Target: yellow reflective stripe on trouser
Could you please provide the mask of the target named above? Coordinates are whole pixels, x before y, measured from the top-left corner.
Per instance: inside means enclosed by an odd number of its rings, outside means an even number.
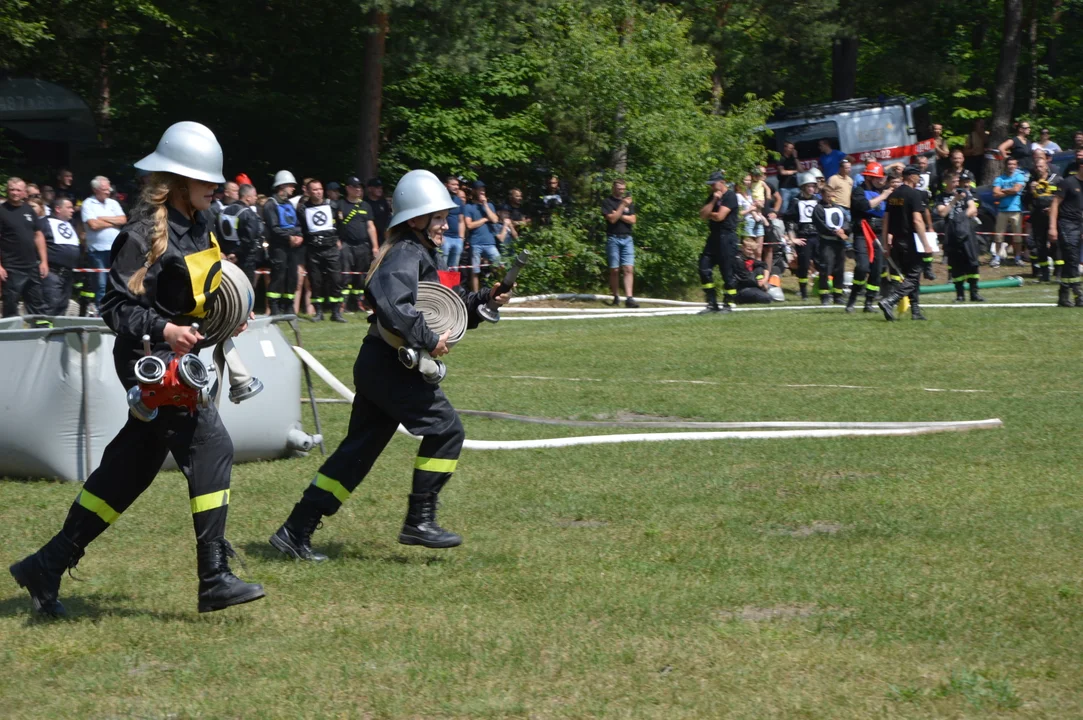
[[[79,494],[76,499],[76,503],[87,510],[95,514],[101,519],[108,524],[112,524],[120,517],[120,513],[114,510],[108,503],[84,489]]]
[[[335,498],[344,503],[350,496],[350,491],[345,488],[341,483],[318,472],[315,478],[311,484],[332,494]]]
[[[230,489],[225,489],[202,495],[191,498],[191,509],[193,514],[210,510],[229,505]]]
[[[420,456],[416,458],[414,468],[418,470],[437,473],[451,473],[455,471],[457,464],[457,459],[425,458]]]

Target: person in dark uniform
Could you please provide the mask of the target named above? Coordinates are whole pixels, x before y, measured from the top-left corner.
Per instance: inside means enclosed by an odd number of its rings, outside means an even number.
[[[0,204],[0,294],[3,305],[3,318],[17,315],[20,300],[25,301],[27,314],[41,314],[43,310],[42,281],[49,273],[47,251],[42,226],[43,221],[27,202],[26,182],[17,177],[10,177],[7,182],[7,200]]]
[[[142,355],[142,337],[149,334],[154,354],[164,358],[171,352],[181,355],[196,350],[203,337],[190,326],[213,306],[221,280],[220,250],[210,228],[209,210],[216,185],[222,181],[222,151],[211,130],[195,122],[180,122],[166,130],[155,152],[136,163],[136,167],[153,172],[135,211],[113,244],[107,290],[100,315],[115,334],[114,367],[126,391],[136,385],[135,363]],[[105,449],[100,466],[90,475],[70,509],[61,530],[38,551],[10,567],[11,574],[30,594],[36,611],[50,616],[65,614],[57,596],[63,572],[76,566],[89,543],[116,522],[154,479],[170,451],[187,479],[197,544],[199,612],[213,611],[262,598],[262,586],[243,582],[232,573],[227,558],[235,555],[224,536],[229,500],[233,445],[213,403],[192,413],[183,407],[164,405],[149,423],[130,414],[125,425]]]
[[[1059,289],[1058,306],[1071,307],[1070,293],[1074,295],[1074,307],[1083,307],[1083,292],[1081,288],[1079,273],[1081,238],[1083,231],[1083,165],[1078,165],[1075,174],[1063,177],[1059,181],[1050,211],[1050,227],[1048,233],[1049,240],[1054,250],[1055,263],[1059,276]]]
[[[758,244],[756,238],[745,238],[741,243],[740,253],[734,260],[734,280],[737,290],[734,300],[738,304],[770,304],[773,300],[767,289],[769,278],[768,268],[765,262],[759,259]]]
[[[796,276],[799,284],[800,296],[802,300],[808,299],[808,278],[811,260],[812,242],[817,234],[812,217],[819,200],[816,194],[819,186],[818,181],[814,174],[807,172],[798,175],[799,195],[793,200],[784,216],[788,236],[797,258]]]
[[[384,238],[393,214],[393,205],[385,196],[381,178],[376,177],[368,180],[366,184],[366,199],[372,209],[373,219],[376,231],[376,241],[378,245],[383,246]]]
[[[878,303],[887,320],[892,321],[896,319],[895,307],[903,297],[909,297],[911,305],[911,317],[915,320],[926,320],[919,306],[919,289],[924,267],[924,263],[915,240],[915,233],[924,238],[926,230],[924,215],[926,207],[924,193],[916,189],[919,179],[920,171],[917,166],[909,165],[903,171],[903,184],[894,190],[887,201],[887,211],[880,241],[902,277],[901,283],[892,290],[890,294]]]
[[[348,312],[356,312],[360,310],[364,288],[364,273],[368,272],[375,254],[379,251],[379,246],[372,208],[363,198],[362,182],[356,177],[349,177],[346,182],[346,197],[339,201],[337,215],[338,233],[342,243],[342,269],[344,273],[361,273],[344,275],[342,282],[346,299],[346,308]]]
[[[1050,213],[1060,176],[1050,168],[1047,161],[1037,166],[1024,191],[1023,205],[1029,210],[1031,234],[1034,246],[1031,252],[1031,261],[1040,282],[1050,282],[1049,241]]]
[[[732,188],[728,188],[723,171],[717,171],[711,175],[707,182],[713,191],[699,212],[700,217],[709,222],[709,236],[699,259],[699,271],[707,303],[706,313],[732,312],[732,302],[737,294],[737,289],[734,275],[738,245],[737,226],[739,215],[737,195]],[[719,306],[713,272],[715,265],[719,268],[723,282],[723,304]]]
[[[303,240],[295,206],[289,201],[296,188],[296,179],[289,171],[281,170],[274,177],[274,196],[267,200],[262,210],[267,236],[270,267],[270,279],[266,295],[270,314],[293,314],[298,265],[303,261]]]
[[[255,286],[255,273],[258,268],[264,239],[264,226],[257,202],[258,197],[254,186],[246,183],[239,186],[237,201],[227,206],[221,215],[233,223],[235,236],[233,257],[223,249],[228,259],[240,267],[250,282]]]
[[[55,200],[52,215],[42,220],[42,224],[47,250],[49,273],[42,281],[43,313],[52,316],[65,316],[72,296],[74,281],[73,268],[77,267],[81,252],[79,238],[71,222],[74,212],[74,205],[66,196]]]
[[[884,263],[880,248],[875,240],[881,233],[886,201],[892,192],[887,183],[882,165],[874,161],[869,161],[862,172],[863,182],[852,192],[851,201],[853,247],[855,263],[851,291],[846,308],[846,312],[856,312],[856,303],[863,289],[865,294],[863,311],[867,313],[875,312],[874,304],[880,289],[880,278]],[[865,231],[866,224],[869,232]]]
[[[390,223],[387,238],[367,277],[365,300],[374,311],[368,320],[371,324],[354,365],[355,395],[347,437],[321,467],[283,525],[269,538],[272,546],[288,556],[316,562],[327,558],[311,549],[311,537],[323,517],[333,515],[362,482],[400,424],[422,439],[414,467],[407,514],[398,539],[402,544],[448,549],[461,544],[463,538],[438,526],[436,519],[437,497],[455,471],[464,437],[461,421],[442,390],[399,361],[396,347],[383,337],[385,333],[401,341],[401,346],[426,351],[434,358],[448,354],[448,332],[437,336],[415,306],[419,282],[438,282],[437,259],[446,226],[447,211],[454,206],[446,187],[429,171],[415,170],[404,175],[393,193],[397,210]],[[455,289],[466,305],[471,329],[481,322],[476,310],[491,299],[502,306],[510,295],[491,296],[491,288],[469,293],[460,285]]]
[[[833,198],[835,190],[830,186],[825,186],[821,192],[821,200],[814,209],[812,218],[814,227],[819,239],[819,252],[820,250],[818,290],[822,307],[834,303],[841,306],[845,266],[845,247],[847,240],[846,221],[841,207],[834,203]]]
[[[956,302],[966,302],[964,286],[969,283],[971,302],[981,302],[985,300],[979,293],[979,249],[975,227],[975,220],[978,215],[978,206],[976,198],[969,189],[970,182],[969,171],[963,170],[964,176],[949,170],[944,180],[944,191],[936,200],[936,215],[944,220],[944,248],[949,262],[949,271],[956,290]]]
[[[306,186],[306,200],[298,205],[297,212],[306,251],[306,267],[312,294],[311,301],[315,309],[312,322],[321,322],[324,318],[324,309],[330,312],[332,322],[347,323],[341,312],[343,300],[341,294],[340,244],[335,226],[337,207],[324,197],[324,190],[321,181],[313,179]]]

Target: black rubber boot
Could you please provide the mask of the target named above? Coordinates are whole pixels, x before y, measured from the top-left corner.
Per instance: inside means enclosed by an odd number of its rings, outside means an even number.
[[[918,303],[912,300],[911,301],[911,320],[917,320],[924,321],[928,319],[923,313]]]
[[[58,594],[61,581],[64,572],[75,567],[85,551],[60,532],[35,553],[10,566],[9,572],[19,585],[27,590],[30,594],[34,610],[39,614],[51,617],[61,617],[66,615],[66,611],[58,599]]]
[[[199,578],[198,609],[200,613],[216,611],[262,598],[266,595],[261,585],[242,581],[233,574],[228,564],[228,558],[237,556],[226,538],[217,538],[209,541],[197,543],[198,574]]]
[[[925,262],[923,270],[923,274],[924,278],[931,281],[935,281],[936,279],[935,273],[931,263]]]
[[[832,293],[832,300],[834,305],[844,305],[842,293]]]
[[[1058,300],[1057,305],[1060,307],[1073,307],[1072,303],[1070,299],[1070,288],[1062,283],[1058,290]]]
[[[875,295],[870,292],[866,294],[863,309],[863,313],[876,313],[876,302]]]
[[[1074,307],[1083,307],[1083,290],[1080,283],[1076,282],[1071,285],[1071,288],[1074,295]]]
[[[901,296],[893,292],[890,295],[882,299],[878,302],[878,306],[883,313],[887,321],[896,321],[896,314],[895,310],[896,306],[901,299]]]
[[[1045,282],[1050,282],[1050,270],[1048,266],[1043,266],[1041,269],[1040,282],[1047,283]]]
[[[321,524],[322,514],[319,510],[305,505],[301,501],[295,505],[290,515],[285,522],[269,539],[271,546],[283,553],[295,559],[316,562],[321,562],[328,559],[326,555],[313,551],[311,544],[311,537]]]
[[[351,294],[347,296],[346,303],[346,313],[355,313],[359,311],[358,302],[359,296],[355,294]]]
[[[979,287],[979,280],[972,278],[969,280],[970,292],[970,302],[984,302],[985,298],[981,296],[978,289]]]
[[[808,300],[808,293],[807,282],[805,283],[799,283],[800,299],[804,300]]]
[[[733,312],[733,305],[728,301],[726,301],[722,304],[720,312],[723,314],[729,314]]]
[[[398,539],[399,543],[407,545],[420,545],[431,548],[449,548],[461,545],[462,537],[439,526],[436,521],[437,492],[425,494],[410,494],[408,512]]]
[[[829,306],[832,304],[832,300],[830,296],[826,294],[820,296],[820,303],[821,307]]]
[[[721,309],[718,304],[717,299],[717,294],[715,288],[708,288],[704,290],[706,302],[706,309],[700,313],[703,314],[719,313]]]
[[[847,301],[845,311],[848,313],[852,313],[856,312],[856,307],[855,307],[859,293],[852,288],[849,296]]]
[[[966,297],[964,287],[964,283],[961,281],[955,281],[954,284],[956,292],[956,297],[954,301],[958,303],[966,301]]]
[[[348,321],[342,316],[340,303],[330,304],[331,322],[340,323],[348,323]]]

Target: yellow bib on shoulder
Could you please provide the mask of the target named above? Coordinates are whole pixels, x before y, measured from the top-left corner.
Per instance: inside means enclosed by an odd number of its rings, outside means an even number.
[[[195,317],[204,317],[206,313],[205,305],[209,297],[218,290],[221,283],[222,276],[220,248],[213,231],[210,236],[211,247],[205,250],[185,256],[184,260],[189,273],[194,303],[193,309],[189,314]]]

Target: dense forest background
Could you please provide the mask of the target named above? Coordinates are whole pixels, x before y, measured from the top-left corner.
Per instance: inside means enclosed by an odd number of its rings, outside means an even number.
[[[412,166],[482,178],[500,190],[518,184],[530,199],[548,172],[560,174],[583,205],[591,207],[613,174],[627,175],[641,213],[639,266],[651,286],[666,287],[688,279],[703,231],[694,214],[703,197],[702,179],[715,167],[744,169],[767,158],[756,130],[775,108],[850,97],[900,94],[927,97],[950,139],[962,142],[974,118],[986,117],[994,140],[1008,136],[1009,122],[1021,117],[1050,128],[1063,146],[1083,120],[1083,46],[1070,39],[1083,33],[1083,0],[789,0],[785,2],[754,0],[534,0],[528,3],[499,0],[335,0],[210,2],[206,0],[6,0],[0,4],[0,74],[53,81],[78,93],[96,114],[104,172],[119,175],[151,147],[166,125],[184,118],[204,122],[216,132],[226,151],[228,175],[246,171],[264,192],[275,169],[340,181],[348,173],[393,179]],[[594,278],[598,263],[595,219],[560,223],[532,238],[562,257],[548,268],[553,279]],[[0,171],[20,170],[19,161],[0,136]]]

